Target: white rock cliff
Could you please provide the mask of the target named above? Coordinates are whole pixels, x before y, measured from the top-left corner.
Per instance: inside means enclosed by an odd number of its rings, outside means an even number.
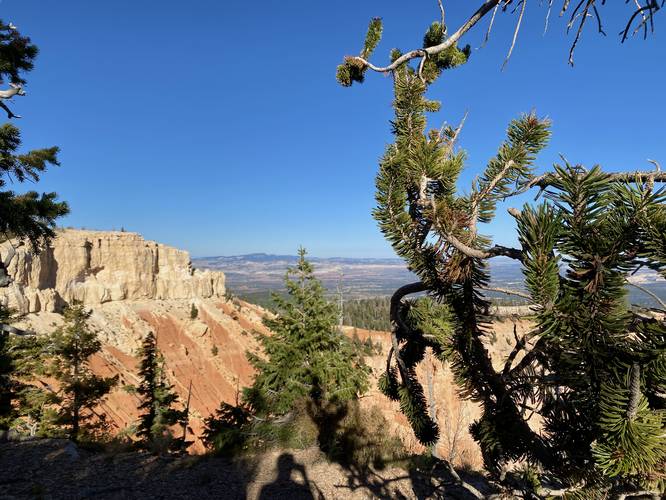
[[[0,300],[4,305],[15,309],[22,313],[51,312],[59,311],[62,306],[75,300],[91,306],[113,301],[132,300],[164,300],[223,297],[225,292],[225,278],[223,272],[194,270],[188,253],[156,242],[144,240],[139,234],[126,232],[62,230],[47,248],[36,254],[28,245],[17,246],[16,242],[6,242],[0,245],[0,256],[7,256],[12,245],[17,249],[7,269],[12,281],[9,287],[0,289]]]

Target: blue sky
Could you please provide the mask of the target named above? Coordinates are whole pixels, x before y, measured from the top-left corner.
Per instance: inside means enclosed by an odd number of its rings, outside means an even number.
[[[372,59],[383,64],[391,47],[406,49],[419,47],[425,28],[440,15],[435,0],[403,1],[258,1],[0,0],[1,14],[41,47],[35,71],[28,75],[28,97],[14,99],[26,148],[60,145],[62,167],[50,170],[36,187],[41,191],[57,191],[73,209],[62,225],[100,229],[124,228],[190,251],[195,256],[258,252],[293,253],[301,243],[315,256],[393,256],[371,216],[377,160],[390,139],[391,81],[382,75],[369,74],[365,84],[346,89],[335,84],[335,69],[343,55],[358,53],[369,18],[380,15],[384,20],[384,38]],[[431,88],[430,97],[443,100],[442,112],[430,116],[431,126],[458,122],[466,110],[470,113],[460,144],[468,150],[469,162],[460,184],[463,191],[498,148],[510,119],[532,109],[553,119],[553,140],[538,162],[546,169],[563,153],[570,161],[590,165],[598,163],[609,170],[650,168],[646,157],[666,162],[665,92],[666,14],[656,15],[657,32],[646,41],[636,37],[621,46],[617,35],[629,11],[622,1],[602,9],[608,37],[598,36],[591,21],[582,38],[573,70],[566,61],[573,34],[564,35],[564,22],[553,13],[549,32],[543,37],[544,8],[530,1],[514,54],[504,71],[499,70],[511,40],[516,15],[499,15],[489,43],[480,50],[487,19],[463,39],[475,49],[468,65],[447,73]],[[468,16],[478,2],[445,0],[449,25],[454,29]],[[505,245],[516,242],[510,217],[501,215],[486,232]]]

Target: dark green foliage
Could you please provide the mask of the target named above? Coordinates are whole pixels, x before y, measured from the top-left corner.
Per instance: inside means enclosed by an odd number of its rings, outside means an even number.
[[[57,424],[67,429],[69,437],[74,440],[93,433],[104,425],[103,416],[96,415],[93,411],[116,383],[117,377],[105,378],[94,375],[89,367],[90,357],[101,350],[101,344],[96,335],[87,324],[90,314],[80,303],[68,306],[63,313],[65,322],[49,338],[47,347],[49,355],[47,359],[48,369],[47,373],[58,381],[59,387],[57,402],[59,407]]]
[[[31,43],[30,38],[22,36],[19,31],[0,20],[0,83],[9,82],[17,84],[23,84],[27,82],[22,78],[22,73],[31,71],[34,66],[34,60],[38,53],[38,47]]]
[[[198,317],[198,311],[197,307],[193,304],[191,306],[190,315],[190,319],[194,320],[195,319]]]
[[[378,408],[362,409],[358,400],[335,403],[300,399],[292,408],[289,419],[277,420],[266,420],[253,418],[251,409],[243,405],[222,403],[217,412],[205,420],[204,443],[211,452],[224,456],[237,456],[245,452],[250,453],[273,448],[305,448],[317,445],[326,455],[328,459],[349,466],[382,468],[388,463],[405,459],[407,455],[401,440],[387,431],[388,423]]]
[[[170,427],[182,423],[186,413],[173,407],[178,403],[178,396],[166,379],[164,359],[158,348],[155,335],[150,331],[143,342],[140,354],[141,358],[139,370],[141,382],[136,391],[142,401],[139,407],[141,413],[137,429],[137,435],[145,445],[152,445],[166,438],[170,441],[169,445],[178,445],[177,440],[171,440]]]
[[[0,428],[12,428],[30,436],[55,436],[61,434],[58,425],[57,405],[60,400],[58,392],[37,382],[36,378],[40,376],[48,377],[48,363],[49,341],[48,337],[26,336],[26,337],[4,334],[0,340],[0,361],[2,372],[0,379],[2,386],[2,412],[0,416]],[[6,325],[15,319],[6,309],[3,313],[3,321]]]
[[[248,429],[252,423],[251,413],[249,409],[238,404],[234,405],[222,402],[218,410],[212,415],[205,419],[205,428],[202,437],[202,439],[207,448],[218,454],[226,456],[231,456],[236,455],[243,450],[249,438],[249,434]]]
[[[374,297],[376,298],[352,300],[345,302],[343,308],[344,313],[343,324],[369,330],[386,331],[390,330],[390,323],[388,319],[389,311],[389,297]]]
[[[305,250],[300,249],[297,267],[287,269],[285,280],[287,297],[274,294],[277,316],[264,320],[272,335],[257,334],[262,349],[262,353],[248,353],[248,358],[257,372],[252,386],[243,390],[242,401],[232,405],[223,403],[217,413],[206,420],[205,441],[208,448],[219,454],[235,454],[243,450],[259,450],[276,446],[289,447],[307,447],[318,443],[326,453],[337,448],[337,439],[341,436],[337,426],[346,414],[348,409],[367,388],[369,369],[364,363],[362,356],[367,346],[360,346],[351,341],[337,329],[338,312],[333,304],[325,300],[323,285],[314,277],[312,265],[305,259]]]
[[[344,86],[351,86],[353,82],[363,82],[366,69],[363,64],[353,57],[346,57],[343,63],[338,66],[336,76],[339,83]],[[366,35],[364,46],[359,56],[364,59],[369,58],[381,39],[383,28],[381,18],[375,18],[370,21]]]
[[[395,141],[387,147],[378,171],[375,217],[383,234],[421,281],[398,292],[391,311],[394,346],[379,387],[390,398],[398,401],[420,442],[430,444],[437,438],[437,426],[428,415],[426,397],[414,371],[429,347],[440,360],[449,362],[462,396],[479,403],[482,414],[470,429],[481,449],[487,471],[499,478],[505,468],[517,463],[531,467],[521,474],[524,489],[536,493],[543,478],[578,490],[586,499],[642,490],[663,494],[666,489],[666,320],[627,310],[625,282],[635,270],[645,266],[666,275],[666,192],[655,175],[609,174],[596,167],[589,169],[566,163],[537,178],[535,171],[535,157],[548,144],[550,123],[532,113],[510,122],[506,139],[464,195],[457,185],[466,155],[455,147],[460,129],[427,130],[425,114],[440,107],[424,96],[428,86],[443,70],[467,60],[464,50],[446,60],[426,59],[421,72],[405,63],[393,70],[395,116],[391,123]],[[522,262],[526,286],[535,307],[536,327],[523,338],[516,337],[512,351],[499,370],[485,347],[489,341],[487,287],[490,277],[486,260],[502,254]],[[492,222],[500,202],[537,187],[543,202],[511,213],[516,218],[520,248],[493,246],[490,238],[479,233],[478,224]],[[426,47],[442,42],[443,27],[434,22],[423,39]],[[403,296],[426,290],[431,300],[409,301]],[[528,421],[531,415],[537,415],[542,429],[537,433]]]
[[[0,233],[7,237],[25,238],[35,245],[42,243],[54,236],[55,220],[68,213],[67,203],[57,201],[57,195],[53,193],[39,194],[33,190],[23,194],[17,194],[12,191],[0,191]],[[26,181],[35,182],[39,180],[39,176],[50,165],[59,165],[57,158],[58,148],[54,147],[34,150],[21,154],[17,152],[21,144],[20,131],[12,124],[5,124],[0,127],[0,188],[6,186],[7,181],[22,183]],[[0,83],[7,81],[17,84],[25,84],[23,74],[33,69],[33,63],[38,51],[36,46],[31,43],[29,38],[21,36],[17,30],[0,21]]]
[[[368,369],[350,341],[336,329],[338,314],[336,307],[325,299],[323,285],[314,277],[312,265],[305,259],[305,251],[300,248],[298,266],[288,269],[285,281],[289,299],[274,295],[278,313],[277,318],[265,320],[265,324],[273,333],[269,335],[258,334],[258,339],[262,347],[262,354],[248,354],[248,358],[257,372],[253,385],[244,391],[244,400],[259,414],[283,415],[291,409],[296,401],[305,398],[342,402],[354,399],[367,388]]]

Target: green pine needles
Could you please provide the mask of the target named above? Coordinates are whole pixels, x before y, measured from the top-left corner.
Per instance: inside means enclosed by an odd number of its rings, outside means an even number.
[[[171,427],[183,423],[185,416],[185,411],[174,408],[178,401],[178,396],[166,379],[164,359],[158,348],[155,335],[150,331],[144,339],[140,353],[141,359],[139,368],[140,384],[136,391],[142,401],[139,407],[141,413],[137,430],[137,435],[145,446],[154,447],[164,444],[164,447],[175,446],[180,443],[172,437]]]
[[[379,388],[391,399],[398,400],[418,439],[427,446],[437,441],[439,429],[427,412],[427,401],[415,370],[427,348],[452,368],[462,396],[479,404],[482,414],[469,430],[481,448],[486,469],[497,478],[507,479],[506,471],[516,464],[530,468],[511,475],[523,490],[543,498],[546,486],[583,499],[644,492],[656,496],[666,491],[666,310],[648,313],[628,307],[626,288],[629,275],[642,268],[666,275],[666,175],[660,171],[616,173],[564,163],[543,174],[536,175],[536,157],[550,139],[550,122],[531,112],[510,122],[505,141],[463,195],[456,185],[465,162],[465,153],[455,147],[463,126],[426,130],[426,112],[439,110],[439,105],[425,97],[426,89],[442,72],[465,62],[470,52],[453,48],[449,59],[422,58],[417,68],[403,63],[393,70],[395,116],[391,123],[394,142],[387,147],[378,168],[375,217],[383,234],[420,280],[399,289],[392,297],[390,310],[393,344]],[[516,337],[510,354],[497,369],[487,349],[490,320],[486,295],[490,276],[487,260],[500,256],[511,258],[521,265],[536,319],[534,328],[522,338]],[[513,196],[535,190],[539,203],[509,210],[517,223],[518,248],[493,245],[491,238],[480,233],[479,224],[491,224],[500,205]],[[427,29],[423,46],[439,43],[445,35],[437,22]],[[408,295],[426,292],[432,300],[405,301]]]
[[[270,335],[256,333],[261,349],[259,353],[247,353],[248,359],[256,371],[253,383],[238,394],[235,405],[223,402],[217,412],[206,420],[204,443],[218,454],[234,454],[250,448],[259,449],[275,445],[286,446],[311,446],[316,439],[323,450],[330,454],[343,440],[344,429],[339,428],[347,416],[353,413],[359,396],[367,390],[370,370],[364,363],[362,349],[338,330],[339,315],[336,306],[325,299],[323,286],[313,273],[313,266],[305,259],[306,253],[301,247],[297,264],[286,271],[285,282],[287,296],[273,294],[276,316],[264,319],[264,323],[271,331]]]
[[[40,194],[34,191],[18,194],[10,190],[0,191],[0,233],[5,237],[16,237],[27,240],[36,245],[43,243],[54,236],[55,220],[67,214],[69,209],[66,203],[57,201],[56,193],[46,193]],[[20,129],[9,123],[0,126],[0,188],[5,187],[8,181],[22,183],[26,181],[37,182],[41,174],[50,166],[60,165],[57,158],[58,147],[51,147],[18,153],[21,143]],[[23,74],[32,70],[38,50],[28,37],[24,37],[12,26],[0,21],[0,85],[6,82],[15,85],[22,85],[26,83]],[[1,99],[0,104],[7,112],[10,119],[16,117],[8,109]]]
[[[57,381],[60,388],[57,395],[58,414],[57,425],[67,428],[70,439],[77,440],[84,436],[91,437],[98,430],[104,428],[104,418],[94,411],[117,382],[117,376],[107,378],[94,375],[89,367],[90,357],[101,350],[101,344],[96,335],[87,324],[91,313],[80,304],[74,304],[63,310],[64,324],[55,330],[48,341],[47,350],[51,355],[47,358],[48,368],[47,375],[54,377]]]
[[[367,389],[369,368],[364,364],[362,357],[349,340],[337,329],[338,309],[324,298],[324,289],[313,273],[313,266],[305,259],[306,251],[300,248],[297,266],[288,270],[285,279],[288,299],[275,294],[273,298],[276,305],[277,317],[265,320],[265,325],[272,331],[271,335],[257,334],[263,352],[259,354],[248,354],[248,359],[257,372],[253,385],[244,391],[244,399],[256,411],[263,414],[284,415],[292,409],[296,401],[307,398],[334,403],[342,403],[356,398]]]

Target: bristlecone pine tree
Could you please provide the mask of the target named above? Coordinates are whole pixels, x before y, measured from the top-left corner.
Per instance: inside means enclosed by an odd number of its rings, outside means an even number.
[[[55,147],[34,150],[23,153],[17,153],[21,145],[20,129],[9,123],[0,126],[0,242],[10,238],[16,238],[22,242],[27,240],[37,249],[45,244],[54,234],[55,220],[68,212],[67,203],[58,202],[56,193],[45,193],[40,195],[33,190],[19,195],[10,190],[3,190],[8,181],[22,183],[26,181],[35,182],[39,180],[39,175],[50,165],[58,165],[57,154],[59,149]],[[0,84],[8,83],[13,86],[7,90],[14,91],[26,84],[25,73],[31,71],[38,50],[28,37],[22,36],[15,27],[0,20]],[[13,368],[13,360],[8,351],[9,333],[2,327],[9,322],[10,316],[0,305],[0,428],[11,420],[16,406],[11,402],[16,399],[16,381],[12,374]],[[0,261],[0,287],[7,287],[10,281],[5,267],[11,260],[11,255],[3,255]],[[0,105],[7,113],[9,119],[16,118],[1,98]],[[23,91],[16,94],[23,95]]]
[[[162,355],[158,348],[155,335],[151,332],[144,339],[140,353],[141,357],[139,374],[142,379],[137,391],[142,400],[139,408],[142,412],[138,426],[137,434],[143,441],[147,445],[160,440],[167,434],[171,436],[170,427],[181,423],[185,417],[184,411],[174,408],[178,401],[178,396],[173,390],[173,386],[168,383],[165,372],[165,363]],[[177,440],[173,440],[172,445],[176,444]]]
[[[305,259],[306,251],[300,248],[298,264],[286,272],[285,283],[288,294],[286,299],[276,294],[272,297],[276,304],[277,316],[263,322],[272,331],[271,335],[258,334],[258,338],[262,347],[262,354],[248,354],[248,359],[257,372],[253,385],[244,391],[244,400],[259,414],[284,415],[292,409],[296,401],[309,398],[321,403],[343,403],[356,398],[367,389],[367,378],[369,370],[364,363],[360,354],[337,328],[338,314],[336,306],[325,299],[323,287],[313,274],[313,266]]]
[[[663,314],[648,314],[627,308],[627,277],[641,267],[666,275],[666,174],[659,171],[610,173],[565,162],[538,176],[535,171],[536,155],[548,144],[549,122],[530,113],[512,121],[497,154],[462,196],[456,186],[466,155],[454,147],[461,127],[426,130],[425,112],[439,110],[439,104],[424,97],[427,89],[443,70],[466,61],[467,52],[453,48],[425,60],[420,70],[405,64],[392,71],[395,98],[392,130],[396,140],[387,147],[378,172],[375,217],[384,235],[420,280],[399,289],[392,297],[390,314],[394,349],[389,353],[388,366],[380,385],[386,396],[399,401],[418,439],[426,445],[436,441],[439,427],[428,415],[426,398],[414,371],[429,347],[441,361],[450,363],[463,396],[478,403],[483,413],[470,430],[480,446],[487,470],[497,478],[512,477],[528,495],[547,496],[546,486],[561,489],[570,498],[603,498],[647,495],[656,498],[666,491],[666,324]],[[535,316],[534,328],[517,341],[500,370],[494,367],[485,345],[489,329],[488,302],[485,295],[489,281],[488,259],[505,256],[521,264]],[[541,202],[510,211],[517,223],[519,248],[492,245],[490,238],[479,234],[478,223],[491,223],[501,201],[535,189]],[[404,297],[423,291],[453,312],[453,330],[440,309],[434,306],[428,314],[410,315],[411,305]],[[364,70],[347,61],[337,72],[342,84],[362,80]],[[362,55],[366,58],[379,41],[381,23],[372,21]],[[438,21],[425,34],[424,48],[441,42],[446,35]],[[505,476],[504,472],[518,462],[531,473]],[[394,49],[393,61],[401,54]]]
[[[91,435],[104,426],[104,415],[93,411],[117,382],[117,376],[107,378],[94,375],[89,367],[90,357],[101,350],[101,343],[87,323],[91,313],[80,304],[72,304],[63,311],[64,324],[55,330],[48,340],[47,349],[49,355],[47,359],[48,373],[58,381],[59,386],[58,399],[59,408],[57,424],[68,429],[68,436],[75,441],[86,435]]]

